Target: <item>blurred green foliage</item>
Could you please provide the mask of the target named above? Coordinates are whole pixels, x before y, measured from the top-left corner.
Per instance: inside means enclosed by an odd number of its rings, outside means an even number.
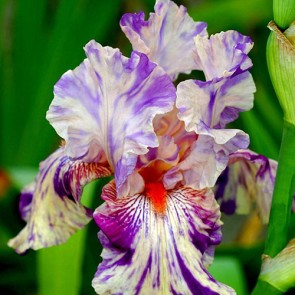
[[[53,97],[53,87],[55,83],[64,72],[77,66],[85,58],[83,47],[89,40],[94,39],[102,44],[120,48],[125,55],[129,54],[131,47],[121,31],[119,25],[120,16],[126,12],[153,11],[154,1],[150,0],[37,0],[1,0],[0,5],[0,95],[1,102],[0,115],[0,169],[10,172],[11,180],[5,194],[0,197],[0,294],[37,294],[36,271],[36,254],[31,252],[25,257],[16,256],[6,245],[7,240],[17,234],[24,224],[18,216],[17,204],[20,185],[16,180],[34,177],[24,167],[37,167],[38,163],[49,155],[58,145],[60,140],[44,117]],[[255,44],[250,56],[254,65],[251,71],[257,86],[254,110],[242,114],[234,126],[250,134],[252,150],[277,160],[282,127],[282,114],[271,85],[266,67],[265,54],[266,41],[269,33],[266,25],[272,18],[272,6],[270,0],[249,0],[245,1],[227,0],[174,1],[186,6],[193,19],[207,22],[209,34],[233,29],[251,37]],[[87,242],[87,250],[84,255],[82,290],[80,294],[94,294],[90,284],[98,262],[100,250],[96,235],[97,227],[93,223],[88,227]],[[257,247],[252,251],[241,252],[234,248],[225,254],[236,256],[239,262],[235,267],[246,274],[246,281],[250,289],[254,266],[258,275],[259,268],[260,253]],[[246,253],[242,260],[239,253]],[[21,176],[21,171],[25,171],[25,177]],[[246,273],[250,269],[251,274]],[[223,255],[222,251],[218,254]]]

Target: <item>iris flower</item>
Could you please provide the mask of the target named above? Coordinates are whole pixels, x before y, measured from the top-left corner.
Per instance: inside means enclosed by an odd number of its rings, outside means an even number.
[[[76,231],[81,228],[93,217],[100,229],[98,237],[103,246],[102,261],[98,266],[92,284],[97,294],[235,294],[233,289],[215,280],[207,270],[213,260],[215,246],[221,242],[221,209],[228,213],[242,211],[241,204],[248,204],[245,209],[249,211],[252,200],[256,196],[262,215],[267,217],[273,185],[276,163],[247,149],[249,142],[249,136],[241,130],[227,128],[227,124],[234,121],[241,111],[249,110],[253,104],[254,83],[249,70],[253,64],[247,54],[253,46],[251,39],[235,31],[222,32],[209,37],[204,22],[194,22],[184,8],[168,0],[158,0],[155,5],[155,10],[146,21],[143,13],[125,14],[119,24],[134,48],[130,58],[124,57],[120,51],[91,41],[85,46],[86,58],[76,69],[66,72],[55,85],[54,98],[47,113],[47,118],[63,141],[62,146],[40,164],[40,169],[34,183],[24,188],[20,201],[21,216],[27,223],[23,230],[8,243],[19,253],[63,243]],[[92,180],[111,175],[115,176],[103,189],[101,197],[105,202],[93,212],[80,203],[83,186]],[[206,81],[192,80],[176,82],[179,73],[189,73],[193,70],[203,71]]]

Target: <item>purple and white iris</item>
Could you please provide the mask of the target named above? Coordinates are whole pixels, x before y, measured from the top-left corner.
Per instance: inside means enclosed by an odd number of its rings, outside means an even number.
[[[244,211],[239,206],[242,197],[249,203],[256,194],[263,216],[267,216],[273,187],[276,164],[248,150],[249,138],[243,131],[225,128],[227,124],[235,120],[241,111],[249,110],[253,104],[254,83],[249,70],[252,64],[247,54],[253,46],[251,39],[232,30],[208,37],[205,22],[193,22],[183,6],[179,7],[170,0],[157,0],[154,11],[146,21],[143,14],[125,14],[120,21],[122,29],[132,44],[134,50],[128,59],[120,51],[91,41],[85,46],[86,58],[77,68],[64,74],[54,87],[54,97],[46,117],[64,141],[61,147],[42,163],[34,183],[24,188],[20,202],[21,215],[28,225],[8,244],[19,253],[63,243],[93,217],[100,229],[98,236],[104,248],[102,254],[103,262],[99,265],[93,281],[93,287],[98,294],[236,294],[231,288],[215,280],[207,270],[213,259],[215,246],[221,242],[221,213],[219,203],[224,212]],[[111,175],[115,176],[113,180],[104,187],[102,194],[104,204],[92,212],[80,203],[83,186],[92,180]],[[206,81],[186,80],[175,86],[178,73],[188,73],[193,70],[203,70]]]

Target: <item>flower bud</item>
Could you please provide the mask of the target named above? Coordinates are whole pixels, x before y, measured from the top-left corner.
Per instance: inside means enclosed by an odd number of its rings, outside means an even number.
[[[281,28],[287,28],[290,24],[295,18],[295,1],[293,0],[273,0],[273,5],[274,19],[277,25]]]
[[[295,125],[295,47],[294,43],[295,33],[295,22],[293,22],[287,30],[283,34],[272,20],[271,21],[268,26],[272,31],[269,37],[267,47],[267,59],[270,76],[276,93],[284,113],[284,119],[288,122]]]
[[[260,280],[264,281],[273,286],[280,291],[285,292],[289,289],[295,286],[295,239],[292,239],[282,251],[276,256],[272,259],[270,256],[264,255],[262,260],[262,267],[260,276]]]

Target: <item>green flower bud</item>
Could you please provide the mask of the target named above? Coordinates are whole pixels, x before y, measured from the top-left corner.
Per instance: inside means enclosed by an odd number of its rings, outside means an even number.
[[[259,279],[262,281],[266,282],[282,292],[286,292],[289,289],[295,286],[295,239],[292,239],[282,251],[278,255],[273,258],[269,256],[265,255],[263,257],[261,273]]]
[[[295,126],[295,47],[294,43],[295,25],[294,21],[289,28],[283,34],[272,20],[271,21],[268,26],[272,31],[269,37],[267,45],[267,59],[270,76],[276,93],[284,113],[284,119]]]
[[[295,18],[295,0],[274,0],[273,2],[274,20],[279,27],[284,29],[288,27],[290,24]]]

